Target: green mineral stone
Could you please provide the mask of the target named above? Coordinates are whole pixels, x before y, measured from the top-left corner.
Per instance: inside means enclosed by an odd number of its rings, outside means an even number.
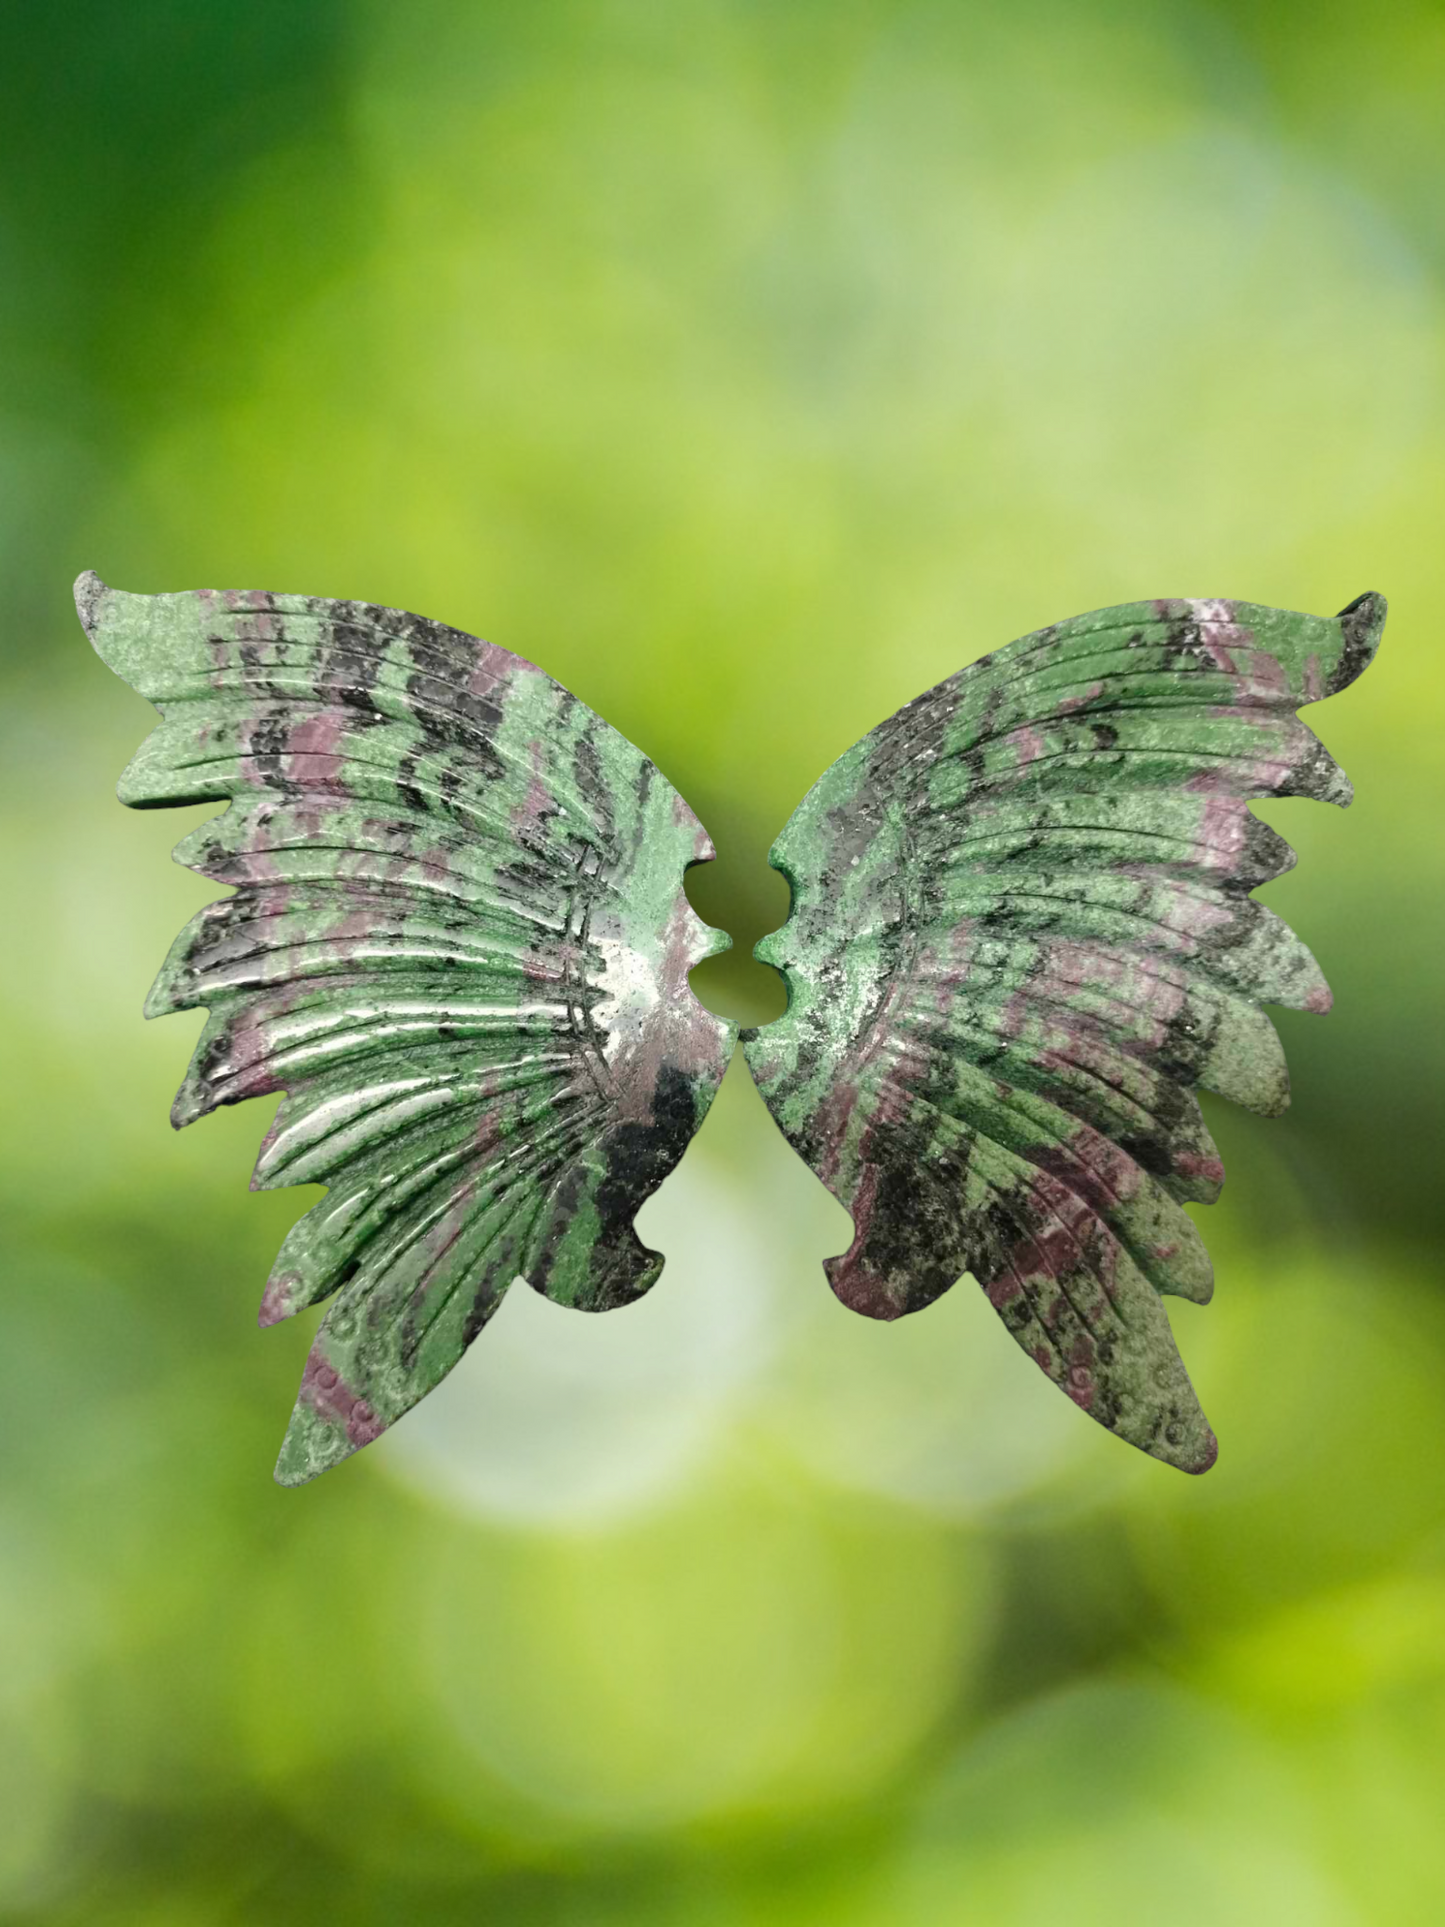
[[[1384,599],[1367,594],[1330,620],[1226,601],[1159,601],[1106,609],[1025,636],[918,697],[839,760],[810,791],[769,856],[793,887],[791,918],[755,950],[788,981],[787,1014],[743,1039],[752,1073],[784,1134],[854,1218],[854,1244],[826,1267],[836,1295],[853,1309],[887,1320],[927,1304],[970,1271],[1020,1346],[1088,1414],[1146,1452],[1191,1472],[1207,1470],[1218,1450],[1173,1342],[1160,1293],[1207,1301],[1212,1267],[1184,1202],[1214,1199],[1225,1174],[1193,1093],[1200,1085],[1267,1115],[1283,1110],[1289,1093],[1282,1050],[1260,1003],[1324,1011],[1331,995],[1309,951],[1250,891],[1293,865],[1293,851],[1248,810],[1250,796],[1301,795],[1347,804],[1349,782],[1294,710],[1347,686],[1372,659],[1384,621]]]
[[[330,1297],[276,1470],[283,1484],[302,1483],[375,1438],[450,1371],[516,1278],[577,1309],[607,1310],[645,1293],[663,1266],[631,1228],[636,1211],[678,1161],[714,1097],[736,1033],[689,994],[687,971],[728,942],[699,921],[682,892],[684,870],[714,853],[694,815],[649,760],[531,663],[437,623],[371,605],[259,593],[124,595],[88,575],[76,587],[82,620],[100,656],[164,716],[121,779],[120,799],[135,807],[229,801],[176,849],[178,861],[235,889],[179,936],[147,1001],[148,1015],[205,1005],[211,1013],[172,1113],[177,1127],[244,1097],[287,1092],[256,1164],[256,1187],[320,1182],[330,1190],[287,1236],[261,1301],[263,1325]]]
[[[172,1113],[177,1126],[245,1097],[285,1092],[253,1182],[330,1187],[285,1240],[261,1303],[263,1325],[329,1298],[276,1471],[300,1484],[376,1437],[446,1375],[518,1277],[565,1305],[598,1311],[636,1299],[662,1270],[632,1222],[703,1122],[736,1036],[690,994],[689,969],[728,944],[689,909],[681,879],[713,850],[691,810],[643,755],[530,662],[437,623],[373,605],[253,592],[124,595],[85,575],[76,600],[94,647],[164,717],[120,781],[133,807],[226,802],[175,854],[235,892],[199,915],[177,940],[148,999],[148,1014],[205,1005],[210,1016]],[[1201,1472],[1217,1450],[1176,1350],[1158,1295],[1210,1296],[1210,1263],[1183,1202],[1213,1199],[1224,1175],[1192,1090],[1201,1085],[1267,1114],[1287,1103],[1286,1067],[1262,1002],[1323,1011],[1330,994],[1308,950],[1248,892],[1291,865],[1293,852],[1247,808],[1253,795],[1350,800],[1349,783],[1294,711],[1349,684],[1375,653],[1386,605],[1370,594],[1329,620],[1230,602],[1154,602],[1109,609],[1026,636],[920,696],[839,760],[805,798],[770,857],[794,890],[790,920],[756,950],[788,983],[786,1016],[743,1037],[748,1063],[781,1130],[854,1218],[854,1244],[826,1270],[843,1303],[881,1319],[919,1309],[970,1271],[1020,1345],[1094,1419],[1159,1459]]]

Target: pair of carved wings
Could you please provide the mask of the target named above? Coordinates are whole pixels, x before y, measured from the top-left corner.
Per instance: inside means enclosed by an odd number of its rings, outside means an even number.
[[[443,1378],[519,1278],[563,1304],[604,1311],[644,1293],[663,1268],[632,1222],[704,1120],[738,1034],[691,996],[687,972],[726,944],[686,903],[683,872],[714,854],[698,819],[642,753],[531,663],[441,624],[368,604],[264,593],[122,594],[87,575],[76,586],[81,620],[100,656],[163,715],[119,784],[127,805],[228,804],[177,847],[178,861],[235,889],[180,934],[147,1001],[147,1015],[205,1005],[210,1014],[172,1113],[176,1126],[246,1097],[285,1092],[252,1183],[329,1187],[286,1238],[261,1301],[263,1325],[329,1298],[276,1469],[282,1483],[301,1484],[375,1438]],[[1211,1265],[1184,1203],[1213,1199],[1224,1176],[1193,1091],[1200,1085],[1268,1115],[1288,1102],[1283,1053],[1261,1003],[1325,1010],[1330,992],[1306,947],[1249,892],[1294,863],[1292,850],[1248,810],[1251,796],[1304,795],[1347,804],[1348,781],[1295,711],[1350,684],[1375,653],[1386,605],[1366,594],[1332,620],[1225,601],[1156,601],[1107,609],[1024,636],[921,695],[841,758],[806,796],[769,857],[793,887],[790,919],[755,952],[786,978],[787,1014],[741,1037],[751,1071],[782,1132],[854,1218],[854,1244],[825,1268],[843,1303],[886,1320],[921,1307],[971,1271],[1018,1343],[1083,1410],[1130,1443],[1188,1472],[1208,1469],[1217,1448],[1174,1345],[1160,1294],[1208,1299]]]

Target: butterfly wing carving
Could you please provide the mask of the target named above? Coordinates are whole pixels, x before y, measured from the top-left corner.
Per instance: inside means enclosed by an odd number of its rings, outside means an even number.
[[[235,891],[197,916],[175,943],[146,1004],[150,1015],[204,1005],[210,1014],[172,1113],[177,1126],[242,1098],[286,1092],[256,1166],[256,1187],[318,1182],[330,1189],[288,1235],[264,1292],[263,1325],[330,1297],[276,1470],[282,1483],[301,1483],[372,1440],[445,1376],[518,1276],[560,1302],[594,1311],[629,1302],[649,1287],[663,1266],[632,1231],[634,1214],[681,1156],[720,1083],[736,1033],[689,994],[687,971],[728,941],[699,922],[682,893],[685,868],[714,855],[706,834],[678,794],[633,746],[531,663],[441,624],[368,604],[264,593],[124,594],[84,575],[75,591],[83,624],[100,656],[163,715],[121,780],[120,798],[135,808],[222,801],[228,806],[181,842],[176,859]]]
[[[1212,1465],[1217,1448],[1174,1344],[1160,1294],[1207,1300],[1212,1269],[1185,1203],[1213,1200],[1225,1175],[1193,1091],[1200,1085],[1267,1115],[1288,1102],[1284,1056],[1262,1003],[1322,1012],[1330,993],[1307,948],[1250,891],[1294,864],[1293,851],[1248,809],[1250,797],[1307,796],[1345,805],[1351,786],[1295,710],[1346,687],[1372,659],[1385,618],[1384,599],[1367,594],[1331,620],[1235,602],[1166,601],[1114,607],[1052,626],[981,659],[906,706],[828,769],[789,822],[769,858],[793,887],[790,920],[754,953],[783,972],[791,1001],[784,1018],[743,1036],[746,1056],[775,1121],[855,1220],[853,1246],[826,1266],[835,1293],[851,1308],[885,1320],[923,1307],[969,1270],[1020,1345],[1094,1419],[1148,1453],[1191,1472]]]

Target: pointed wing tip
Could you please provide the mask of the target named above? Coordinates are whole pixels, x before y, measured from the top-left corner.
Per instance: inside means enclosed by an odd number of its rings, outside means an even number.
[[[1354,618],[1359,621],[1372,623],[1377,629],[1383,625],[1388,607],[1387,599],[1381,592],[1368,591],[1360,594],[1337,613],[1337,619]]]
[[[294,1489],[312,1481],[319,1473],[315,1471],[297,1471],[284,1463],[283,1458],[278,1458],[273,1474],[274,1483],[285,1489]]]
[[[1148,1440],[1138,1437],[1130,1437],[1127,1430],[1116,1431],[1115,1435],[1142,1451],[1144,1455],[1193,1477],[1200,1476],[1212,1469],[1217,1462],[1219,1449],[1217,1437],[1199,1412],[1200,1423],[1175,1443],[1161,1436]]]
[[[1187,1413],[1181,1426],[1171,1428],[1182,1434],[1171,1440],[1165,1431],[1148,1440],[1132,1439],[1128,1442],[1139,1444],[1147,1455],[1191,1476],[1198,1476],[1210,1470],[1218,1460],[1218,1439],[1188,1388],[1193,1411]]]
[[[1215,1278],[1206,1253],[1202,1253],[1204,1260],[1203,1268],[1193,1272],[1183,1270],[1162,1284],[1156,1283],[1156,1289],[1180,1300],[1202,1306],[1212,1303],[1215,1290]]]
[[[273,1476],[275,1483],[283,1487],[292,1488],[309,1483],[328,1468],[329,1461],[318,1461],[318,1456],[308,1449],[306,1433],[312,1429],[312,1415],[303,1412],[303,1408],[299,1402],[293,1412],[274,1467]]]
[[[92,648],[104,664],[140,693],[146,693],[136,678],[144,675],[145,643],[128,616],[133,616],[137,604],[145,605],[147,598],[131,596],[104,583],[94,571],[86,571],[76,579],[73,591],[78,617]],[[141,752],[121,778],[122,787],[145,751]],[[122,792],[121,801],[133,801]]]
[[[1210,1470],[1216,1464],[1219,1449],[1216,1435],[1206,1425],[1203,1437],[1193,1457],[1188,1459],[1181,1457],[1171,1461],[1181,1470],[1192,1476],[1198,1476]]]
[[[1345,644],[1324,693],[1332,695],[1347,687],[1360,676],[1373,659],[1378,649],[1386,619],[1388,606],[1385,597],[1377,592],[1364,592],[1340,611],[1336,619],[1340,625]]]
[[[85,631],[94,646],[101,602],[110,593],[107,586],[95,572],[88,570],[79,575],[75,581],[73,593],[78,616]]]
[[[298,1401],[281,1446],[273,1473],[274,1481],[282,1487],[293,1488],[310,1483],[360,1449],[343,1427],[329,1425],[303,1402]]]
[[[274,1270],[266,1285],[257,1313],[258,1328],[268,1329],[294,1316],[306,1300],[300,1289],[300,1280],[294,1272]]]
[[[390,1420],[381,1416],[328,1358],[324,1325],[308,1356],[299,1391],[276,1464],[274,1476],[278,1484],[290,1486],[306,1484],[372,1442],[386,1430]]]
[[[215,1106],[207,1101],[205,1095],[196,1089],[188,1080],[177,1093],[169,1111],[169,1120],[173,1129],[180,1131],[209,1113]],[[165,1013],[147,1008],[145,1015],[148,1019]]]

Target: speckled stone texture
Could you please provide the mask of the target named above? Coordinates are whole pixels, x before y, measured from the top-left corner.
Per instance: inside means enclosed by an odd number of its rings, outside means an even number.
[[[1269,1115],[1287,1104],[1286,1065],[1262,1002],[1323,1012],[1331,995],[1309,951],[1249,891],[1293,865],[1293,851],[1247,809],[1249,797],[1299,795],[1347,804],[1349,782],[1294,710],[1346,687],[1372,659],[1384,621],[1384,599],[1367,594],[1331,620],[1227,601],[1161,601],[1110,608],[1025,636],[918,697],[836,762],[800,806],[769,857],[793,887],[791,918],[755,952],[785,974],[791,1002],[784,1018],[743,1038],[752,1072],[781,1130],[854,1218],[854,1244],[825,1268],[841,1301],[885,1320],[922,1307],[971,1271],[1020,1346],[1091,1417],[1148,1453],[1191,1472],[1208,1469],[1218,1449],[1173,1343],[1160,1293],[1205,1301],[1213,1288],[1210,1262],[1183,1202],[1213,1200],[1225,1174],[1193,1093],[1200,1085]]]
[[[637,750],[532,664],[439,623],[371,605],[253,592],[128,596],[87,575],[76,586],[81,619],[100,656],[164,716],[120,781],[121,800],[138,808],[215,801],[229,805],[180,844],[177,860],[235,889],[181,933],[149,998],[148,1015],[204,1004],[211,1013],[172,1114],[178,1127],[226,1102],[285,1091],[252,1182],[330,1187],[286,1238],[261,1303],[263,1325],[330,1297],[276,1470],[300,1484],[376,1437],[445,1375],[519,1277],[560,1302],[595,1311],[632,1301],[662,1270],[632,1231],[634,1214],[676,1163],[709,1108],[736,1036],[690,994],[689,969],[728,944],[687,906],[682,875],[714,852],[687,805]],[[743,1038],[751,1070],[783,1133],[854,1217],[855,1241],[826,1271],[845,1305],[882,1319],[920,1308],[971,1271],[1019,1344],[1091,1417],[1148,1453],[1193,1472],[1211,1465],[1217,1448],[1174,1345],[1160,1293],[1207,1300],[1212,1269],[1184,1203],[1216,1197],[1224,1174],[1192,1091],[1201,1085],[1266,1114],[1287,1103],[1286,1066],[1263,1002],[1324,1011],[1330,993],[1305,946],[1249,892],[1293,863],[1289,846],[1248,811],[1251,796],[1301,795],[1348,803],[1349,783],[1294,711],[1351,683],[1375,653],[1386,605],[1369,594],[1330,620],[1238,603],[1165,601],[1108,609],[1026,636],[920,696],[839,760],[808,794],[770,857],[794,890],[790,920],[755,952],[785,975],[788,1013]]]
[[[663,1268],[631,1230],[635,1213],[679,1159],[712,1100],[736,1035],[689,994],[688,969],[728,943],[698,920],[682,893],[685,868],[714,854],[701,825],[651,762],[531,663],[442,625],[371,605],[260,593],[126,595],[85,576],[76,587],[81,618],[100,656],[164,715],[120,781],[121,800],[136,807],[229,801],[176,849],[177,860],[236,890],[198,915],[176,942],[147,1001],[148,1015],[205,1005],[211,1013],[172,1113],[177,1126],[245,1097],[288,1092],[260,1154],[253,1185],[326,1184],[330,1191],[288,1235],[263,1296],[263,1325],[330,1296],[277,1467],[282,1483],[301,1483],[373,1439],[444,1377],[519,1276],[561,1303],[598,1311],[635,1300]]]

